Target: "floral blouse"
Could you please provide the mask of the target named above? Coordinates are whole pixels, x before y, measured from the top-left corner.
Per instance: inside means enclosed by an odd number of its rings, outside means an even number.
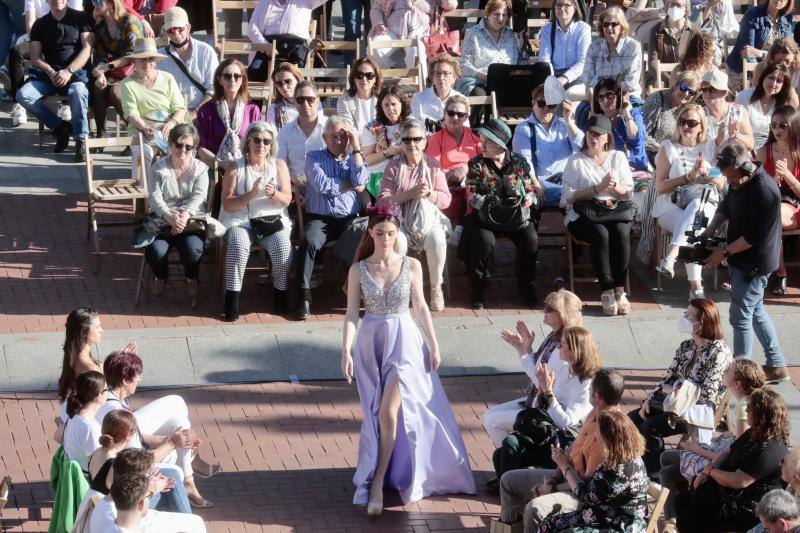
[[[644,108],[644,121],[646,125],[646,147],[647,151],[654,154],[658,152],[661,141],[671,138],[677,127],[677,108],[672,107],[670,95],[671,89],[665,89],[654,93],[645,99]]]
[[[499,39],[496,43],[482,19],[478,24],[467,30],[463,43],[461,62],[462,76],[476,77],[477,72],[486,73],[489,65],[496,63],[517,65],[520,48],[517,36],[511,28],[504,26]]]
[[[524,196],[533,193],[534,189],[530,166],[522,156],[508,152],[503,168],[497,168],[493,162],[481,156],[477,156],[469,161],[466,184],[467,204],[474,209],[480,209],[487,194],[501,197],[514,196]]]
[[[96,63],[102,63],[121,58],[132,53],[134,48],[134,43],[137,38],[143,37],[143,31],[141,23],[134,15],[127,14],[122,18],[122,23],[117,25],[117,35],[111,35],[109,29],[104,20],[99,21],[94,28],[95,39],[94,55]]]
[[[590,479],[578,483],[573,492],[582,505],[579,510],[545,519],[539,526],[538,533],[558,532],[568,530],[574,532],[594,532],[600,530],[607,532],[642,532],[646,530],[649,511],[647,503],[647,492],[649,481],[642,459],[636,458],[613,469],[601,464]]]
[[[726,389],[722,384],[722,375],[733,360],[730,349],[723,340],[716,340],[710,341],[700,349],[698,355],[694,357],[696,345],[693,339],[687,339],[681,343],[671,364],[666,374],[655,388],[648,393],[647,400],[651,399],[656,392],[661,390],[662,385],[674,385],[678,380],[689,379],[699,386],[701,390],[697,403],[718,406]]]

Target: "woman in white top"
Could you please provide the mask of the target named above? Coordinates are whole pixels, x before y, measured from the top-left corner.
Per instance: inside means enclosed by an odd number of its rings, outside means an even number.
[[[382,75],[381,70],[376,61],[369,56],[365,56],[356,60],[351,67],[346,94],[340,97],[337,102],[337,114],[343,118],[349,129],[360,133],[365,125],[376,118],[376,111],[378,96],[382,88]]]
[[[287,278],[292,256],[290,237],[292,224],[287,209],[293,198],[288,168],[285,162],[277,158],[277,132],[274,126],[262,120],[250,125],[245,137],[244,157],[225,173],[222,188],[222,209],[220,215],[221,223],[228,228],[226,234],[225,287],[225,314],[228,321],[236,321],[239,316],[239,298],[244,275],[252,244],[257,241],[268,254],[272,264],[273,284],[273,311],[277,316],[288,312]]]
[[[797,109],[798,99],[796,92],[791,86],[791,77],[788,69],[781,63],[767,65],[760,78],[758,85],[741,91],[736,98],[736,102],[743,106],[748,111],[750,124],[754,135],[756,152],[765,144],[769,133],[769,125],[773,112],[776,108],[789,105]]]
[[[432,86],[414,95],[411,102],[412,116],[427,125],[428,120],[441,124],[443,120],[446,100],[451,96],[462,94],[454,89],[454,85],[461,75],[461,69],[458,60],[445,53],[441,53],[429,60],[429,75],[432,81]],[[469,126],[469,121],[465,119],[465,125]]]
[[[715,160],[714,155],[715,148],[713,140],[708,137],[708,128],[706,116],[701,106],[695,103],[687,103],[678,111],[677,128],[671,140],[664,140],[656,157],[656,188],[658,196],[652,208],[651,214],[663,229],[671,233],[672,237],[666,256],[661,259],[657,269],[670,277],[674,277],[674,265],[678,255],[679,247],[687,244],[686,230],[690,229],[701,204],[699,195],[688,202],[681,200],[682,190],[696,192],[704,188],[708,189],[711,197],[704,207],[704,214],[711,220],[715,212],[725,184],[725,178],[718,173],[714,179],[708,175]],[[704,298],[701,273],[702,265],[687,262],[685,265],[690,288],[690,298]]]
[[[734,142],[743,146],[749,150],[753,150],[754,140],[748,112],[742,105],[729,101],[728,74],[714,68],[703,75],[701,87],[702,101],[705,108],[708,120],[708,136],[715,141],[716,155],[727,145]]]
[[[63,448],[65,453],[70,460],[76,461],[84,472],[88,472],[89,457],[100,447],[99,439],[102,433],[100,424],[96,421],[95,416],[99,409],[106,401],[106,382],[102,373],[95,371],[88,371],[78,376],[75,382],[75,389],[67,400],[67,415],[69,416],[64,431]]]
[[[566,210],[565,223],[571,235],[581,241],[589,243],[593,267],[600,281],[603,313],[607,315],[628,314],[632,309],[625,293],[625,283],[630,257],[630,233],[632,222],[632,214],[627,203],[633,184],[628,158],[624,153],[613,149],[614,143],[611,122],[603,115],[596,115],[590,119],[581,152],[571,155],[562,174],[562,194],[560,204]],[[609,207],[614,213],[605,214]]]

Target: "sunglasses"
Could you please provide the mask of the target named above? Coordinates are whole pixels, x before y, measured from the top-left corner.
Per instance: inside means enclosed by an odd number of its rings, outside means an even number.
[[[402,137],[402,142],[407,145],[409,145],[413,143],[419,143],[423,141],[425,139],[422,137]]]
[[[365,79],[369,81],[375,80],[376,76],[377,75],[373,72],[369,72],[357,71],[354,74],[354,78],[357,79]]]
[[[93,5],[98,6],[99,6],[103,4],[105,0],[93,0]]]
[[[546,303],[545,302],[543,309],[543,313],[549,313],[554,311],[554,308],[548,304]]]
[[[689,87],[685,82],[680,82],[679,87],[679,91],[690,96],[695,96],[695,95],[698,91]]]
[[[194,144],[175,143],[172,145],[178,150],[182,150],[187,152],[193,150],[194,148]]]
[[[787,129],[789,125],[788,122],[771,122],[770,124],[770,128],[773,129],[779,129],[783,130]]]
[[[271,138],[263,137],[254,137],[251,139],[255,145],[260,145],[269,146],[273,143]]]
[[[446,113],[449,117],[454,118],[463,119],[467,116],[467,112],[461,112],[450,110],[446,110]]]
[[[619,22],[615,22],[611,21],[613,22],[603,22],[602,26],[604,29],[608,28],[612,28],[612,29],[617,27],[621,24]]]
[[[231,81],[240,81],[243,77],[243,75],[238,73],[232,73],[226,72],[221,75],[223,79],[230,82]]]
[[[536,100],[536,104],[539,108],[546,109],[553,109],[557,106],[555,105],[547,105],[545,100]]]
[[[185,28],[183,27],[174,27],[166,30],[168,34],[174,34],[181,33],[183,32]]]
[[[617,96],[615,92],[606,92],[604,93],[598,93],[597,95],[597,99],[598,101],[603,100],[610,101],[616,98],[616,96]]]
[[[682,118],[678,120],[678,125],[682,127],[685,126],[691,129],[692,129],[700,125],[700,121],[692,119],[686,119]]]
[[[295,98],[296,103],[300,105],[306,104],[312,105],[316,102],[317,98],[316,96],[299,96]]]
[[[288,86],[292,85],[292,83],[296,81],[294,78],[285,78],[287,79],[275,81],[274,83],[279,86]]]

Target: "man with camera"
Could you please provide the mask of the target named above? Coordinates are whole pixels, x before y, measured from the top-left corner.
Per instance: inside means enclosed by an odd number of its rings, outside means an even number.
[[[753,331],[764,349],[766,360],[765,371],[769,381],[784,381],[790,379],[775,329],[763,303],[765,289],[769,275],[778,269],[781,241],[780,204],[780,192],[775,182],[762,167],[751,161],[748,150],[741,145],[733,144],[724,148],[717,157],[717,164],[730,186],[728,194],[720,204],[712,221],[700,238],[712,237],[723,222],[728,221],[727,238],[727,248],[713,247],[705,265],[714,267],[726,258],[729,266],[731,285],[730,323],[734,331],[734,357],[751,357]]]

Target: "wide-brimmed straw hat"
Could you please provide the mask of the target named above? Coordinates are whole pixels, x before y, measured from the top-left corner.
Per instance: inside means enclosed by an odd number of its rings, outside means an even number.
[[[135,39],[134,49],[132,54],[127,56],[128,58],[135,59],[142,59],[153,58],[157,60],[162,60],[168,58],[165,55],[158,53],[155,39],[143,37]]]

